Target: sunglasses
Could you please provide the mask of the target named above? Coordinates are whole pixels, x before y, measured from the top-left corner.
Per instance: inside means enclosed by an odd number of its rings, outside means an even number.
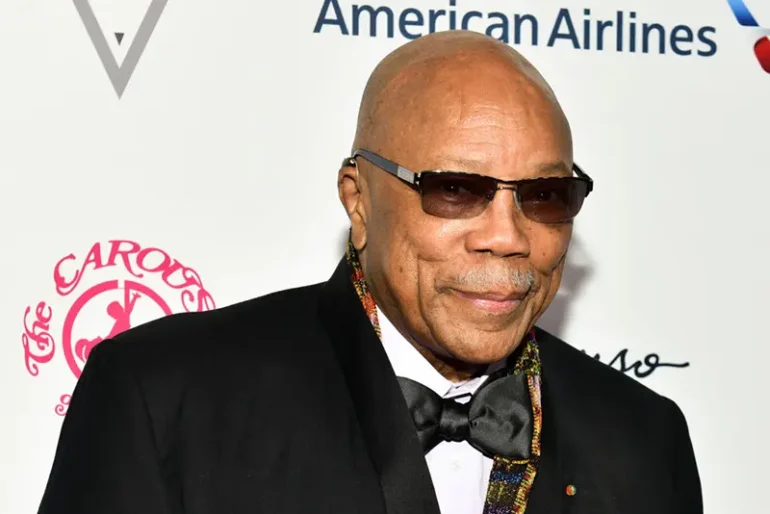
[[[577,166],[572,167],[577,177],[548,177],[506,181],[483,175],[453,171],[433,170],[416,173],[365,149],[356,149],[343,165],[356,166],[356,158],[360,157],[398,178],[420,193],[424,212],[430,215],[448,219],[465,219],[478,216],[486,209],[498,190],[512,190],[518,208],[526,218],[539,223],[553,224],[566,222],[574,218],[582,207],[584,200],[593,189],[593,180]]]

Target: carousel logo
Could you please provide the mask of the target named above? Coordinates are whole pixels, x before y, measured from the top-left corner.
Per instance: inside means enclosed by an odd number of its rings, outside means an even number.
[[[75,378],[79,378],[90,352],[100,342],[112,338],[133,326],[177,312],[199,312],[215,308],[214,300],[204,286],[198,273],[159,248],[141,246],[134,241],[115,240],[104,243],[95,243],[82,258],[70,253],[59,260],[53,268],[53,286],[56,294],[53,301],[43,300],[27,307],[24,311],[22,340],[26,370],[34,377],[39,376],[41,366],[51,362],[58,353]],[[63,417],[70,400],[70,394],[60,396],[55,412]]]
[[[761,27],[754,16],[749,9],[744,0],[728,0],[731,9],[737,20],[740,25],[751,29],[751,36],[753,40],[754,52],[759,63],[765,72],[770,73],[770,38],[767,36],[770,35],[770,29]]]
[[[158,22],[168,0],[152,0],[145,14],[121,64],[119,65],[116,57],[109,45],[105,34],[95,15],[89,0],[73,0],[82,21],[117,95],[121,97],[137,65]],[[113,34],[118,45],[122,44],[125,34],[124,32],[114,32]]]

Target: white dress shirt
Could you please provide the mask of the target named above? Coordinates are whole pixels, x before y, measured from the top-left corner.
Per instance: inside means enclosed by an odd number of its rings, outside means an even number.
[[[466,442],[441,442],[425,456],[442,514],[482,514],[485,502],[487,489],[493,461],[479,452]],[[405,339],[378,308],[378,316],[383,346],[397,376],[408,378],[425,386],[444,398],[454,398],[461,403],[469,401],[471,396],[487,379],[488,375],[480,376],[464,382],[455,383],[445,378],[426,360],[410,342]]]

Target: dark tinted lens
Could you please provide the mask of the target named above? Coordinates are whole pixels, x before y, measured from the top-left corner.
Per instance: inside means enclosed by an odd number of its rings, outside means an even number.
[[[490,177],[452,172],[426,172],[421,175],[420,182],[420,189],[422,193],[422,205],[425,212],[438,217],[454,219],[475,217],[483,212],[496,191],[496,181]]]
[[[523,214],[534,221],[545,223],[557,223],[569,220],[576,216],[580,210],[587,194],[588,186],[586,182],[577,178],[546,178],[520,183],[518,187],[518,193]]]

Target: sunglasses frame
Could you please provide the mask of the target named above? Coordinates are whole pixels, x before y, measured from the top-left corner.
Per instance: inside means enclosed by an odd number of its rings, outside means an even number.
[[[485,175],[465,172],[445,170],[425,170],[421,172],[414,172],[373,152],[358,148],[353,151],[352,156],[345,159],[343,165],[357,166],[356,158],[361,157],[372,164],[395,176],[417,191],[422,193],[420,184],[423,174],[453,173],[470,177],[481,177],[486,180],[493,179],[497,185],[496,190],[509,189],[515,189],[519,184],[536,182],[560,177],[539,177],[515,180],[503,180]],[[593,191],[593,180],[574,162],[572,169],[577,177],[568,177],[574,180],[578,180],[587,184],[586,197]],[[518,195],[515,195],[517,203],[519,202]]]

